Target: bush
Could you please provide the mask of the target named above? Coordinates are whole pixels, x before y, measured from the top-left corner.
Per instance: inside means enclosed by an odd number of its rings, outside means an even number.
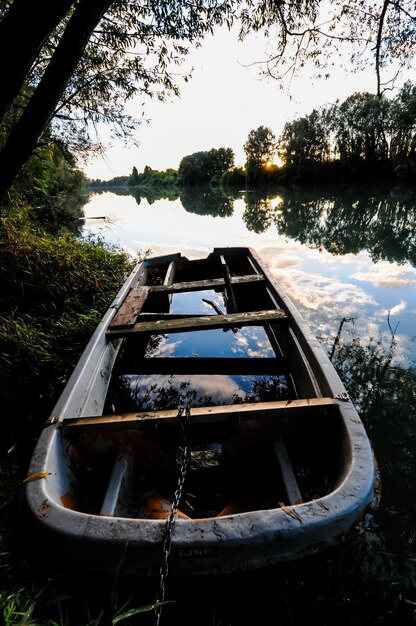
[[[2,346],[0,358],[0,384],[7,416],[19,415],[19,419],[29,411],[32,416],[52,408],[53,399],[59,392],[77,360],[90,335],[132,267],[132,260],[125,254],[110,249],[99,239],[86,241],[66,232],[54,236],[29,223],[27,210],[21,210],[12,216],[8,214],[3,216],[0,227],[0,339]]]

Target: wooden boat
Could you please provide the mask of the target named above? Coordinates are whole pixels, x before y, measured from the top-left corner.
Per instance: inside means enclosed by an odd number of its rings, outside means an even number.
[[[144,260],[126,282],[95,331],[45,427],[34,452],[24,490],[26,517],[42,553],[81,567],[115,570],[122,560],[124,571],[141,574],[158,574],[169,515],[177,516],[170,538],[169,571],[178,574],[209,574],[234,572],[298,558],[339,542],[363,519],[376,498],[376,470],[371,446],[361,421],[329,359],[295,307],[250,248],[217,248],[204,259],[190,260],[178,254]],[[185,474],[181,500],[172,508],[179,476]]]

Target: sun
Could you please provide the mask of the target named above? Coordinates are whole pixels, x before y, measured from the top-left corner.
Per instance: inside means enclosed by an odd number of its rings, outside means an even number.
[[[275,156],[272,160],[268,160],[265,164],[265,167],[268,169],[272,168],[273,166],[282,167],[284,164],[283,160],[278,156]]]

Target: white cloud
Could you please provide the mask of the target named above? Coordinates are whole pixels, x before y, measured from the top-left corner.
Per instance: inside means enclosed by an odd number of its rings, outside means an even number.
[[[407,287],[411,287],[416,285],[416,269],[406,265],[390,264],[386,262],[380,262],[373,268],[367,271],[363,270],[355,273],[352,277],[360,281],[369,283],[378,288],[389,288],[393,289]]]
[[[177,348],[182,342],[181,340],[173,341],[170,336],[168,337],[162,335],[159,342],[156,347],[151,353],[151,358],[162,357],[171,357],[175,352]]]
[[[387,318],[388,315],[393,316],[397,316],[407,308],[407,303],[401,299],[400,303],[394,306],[389,309],[385,309],[380,312],[378,316],[381,318]]]
[[[157,384],[157,388],[166,388],[171,387],[178,388],[181,383],[190,382],[189,389],[197,392],[198,396],[202,396],[206,395],[212,397],[217,404],[230,402],[234,394],[242,395],[243,394],[238,385],[231,377],[224,375],[176,375],[172,377],[167,375],[148,376],[137,376],[130,378],[132,387],[138,394],[147,392],[151,386]]]

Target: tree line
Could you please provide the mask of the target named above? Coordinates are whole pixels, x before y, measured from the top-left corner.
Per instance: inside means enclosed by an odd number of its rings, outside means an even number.
[[[345,163],[358,162],[378,165],[389,162],[397,175],[404,175],[408,169],[411,174],[415,174],[416,138],[416,88],[409,80],[399,91],[396,97],[389,99],[385,97],[381,98],[369,93],[355,93],[342,102],[315,109],[308,115],[297,119],[285,125],[277,149],[281,157],[288,166],[297,166],[306,162],[326,163],[332,161],[339,161]]]
[[[94,187],[128,185],[150,190],[155,189],[189,188],[205,185],[221,185],[232,188],[261,187],[284,183],[288,181],[317,180],[354,180],[367,178],[415,181],[416,171],[416,87],[408,80],[394,98],[379,98],[374,94],[358,92],[353,94],[344,101],[323,106],[314,110],[309,114],[286,123],[278,138],[270,128],[261,126],[250,132],[244,145],[246,159],[244,167],[235,167],[235,155],[231,148],[222,148],[196,152],[182,158],[177,170],[158,171],[146,166],[141,174],[134,165],[131,175],[118,177],[108,181],[91,181]]]

